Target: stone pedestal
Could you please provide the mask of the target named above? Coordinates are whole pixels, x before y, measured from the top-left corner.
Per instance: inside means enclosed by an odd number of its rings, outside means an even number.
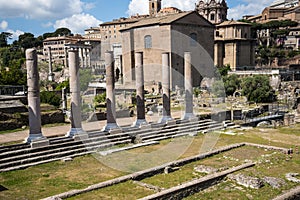
[[[71,123],[71,127],[70,131],[66,134],[66,136],[75,138],[79,137],[83,136],[82,137],[86,138],[87,133],[82,129],[81,108],[80,86],[79,83],[80,83],[79,76],[79,60],[78,49],[74,48],[70,48],[68,52],[69,62],[70,85],[71,99],[70,106],[71,104],[71,114],[70,119]]]
[[[163,53],[162,56],[162,85],[163,97],[162,95],[163,101],[163,105],[162,118],[157,122],[160,123],[168,123],[169,121],[173,121],[173,118],[171,117],[170,100],[170,66],[169,57],[169,53]]]
[[[145,109],[144,90],[144,80],[143,61],[143,53],[141,52],[136,52],[135,55],[135,60],[136,66],[135,66],[136,86],[136,92],[137,112],[137,119],[132,126],[141,128],[143,126],[147,126],[148,124],[145,118]]]
[[[116,117],[115,98],[115,87],[114,68],[114,63],[113,52],[109,51],[108,51],[106,53],[105,51],[105,56],[106,76],[106,102],[107,108],[106,106],[107,114],[107,123],[103,130],[104,131],[112,133],[120,132],[121,131],[117,123],[116,122]]]
[[[25,141],[25,142],[33,144],[32,148],[33,147],[40,146],[44,146],[49,144],[49,142],[46,137],[43,136],[41,129],[41,118],[40,101],[40,97],[39,76],[37,62],[37,53],[35,49],[29,49],[27,50],[26,51],[26,60],[27,74],[28,96],[28,100],[29,122],[29,136]],[[38,145],[33,145],[35,144],[40,144]]]
[[[189,52],[185,52],[184,54],[184,58],[185,62],[184,67],[185,71],[184,72],[184,78],[185,84],[184,82],[185,88],[185,112],[183,118],[182,116],[182,120],[195,120],[196,117],[195,116],[193,112],[193,85],[192,72],[191,57],[191,53]]]

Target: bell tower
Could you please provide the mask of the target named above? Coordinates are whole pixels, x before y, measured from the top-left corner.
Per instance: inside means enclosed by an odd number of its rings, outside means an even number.
[[[161,0],[149,0],[149,15],[153,17],[154,16],[161,10]]]

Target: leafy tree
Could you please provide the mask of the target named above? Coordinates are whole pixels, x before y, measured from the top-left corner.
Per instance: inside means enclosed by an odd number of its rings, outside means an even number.
[[[30,48],[35,47],[35,43],[36,39],[32,33],[25,33],[21,35],[20,34],[18,41],[19,46],[24,47],[22,48],[26,49]]]
[[[104,93],[96,95],[93,101],[94,101],[95,104],[99,104],[107,102],[106,101],[106,92],[104,92]]]
[[[53,33],[53,37],[64,36],[68,36],[72,34],[71,32],[72,31],[67,28],[59,28]]]
[[[241,85],[242,87],[242,95],[246,96],[248,99],[248,101],[253,101],[259,103],[266,103],[274,101],[275,97],[275,94],[270,84],[268,76],[260,75],[255,75],[257,76],[248,77],[244,78]]]
[[[79,70],[80,78],[80,90],[83,91],[87,90],[89,82],[92,80],[92,73],[91,69],[81,69]]]
[[[241,83],[241,82],[237,75],[235,74],[234,74],[224,77],[223,78],[224,85],[226,96],[230,96],[231,94],[231,97],[234,93],[234,92],[238,90]]]
[[[0,47],[7,47],[8,45],[8,41],[7,40],[12,38],[12,34],[7,32],[2,32],[0,35]]]
[[[61,97],[54,92],[52,91],[42,91],[40,94],[40,99],[41,103],[46,103],[52,105],[56,107],[59,107],[61,102]]]
[[[219,66],[218,71],[222,77],[225,76],[227,76],[229,71],[231,71],[230,65],[226,65],[222,67],[220,67]]]
[[[214,96],[217,97],[225,97],[225,93],[224,84],[222,80],[217,80],[213,82],[211,91]]]
[[[60,91],[64,88],[66,88],[67,91],[70,91],[70,88],[69,79],[67,80],[62,82],[58,84],[58,85],[55,89],[56,91]]]

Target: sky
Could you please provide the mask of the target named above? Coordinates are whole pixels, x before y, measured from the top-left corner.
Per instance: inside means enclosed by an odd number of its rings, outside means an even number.
[[[148,14],[148,0],[62,0],[0,0],[0,32],[9,32],[13,34],[13,38],[12,41],[17,39],[20,34],[27,33],[33,33],[36,37],[48,32],[53,32],[58,28],[65,27],[70,29],[74,33],[83,34],[85,29],[92,27],[96,27],[101,23],[136,14]],[[275,0],[227,0],[228,8],[228,19],[240,19],[244,15],[252,15],[261,13],[263,9],[271,4]],[[162,0],[162,6],[167,7],[171,6],[176,7],[182,10],[194,10],[195,4],[199,0]]]

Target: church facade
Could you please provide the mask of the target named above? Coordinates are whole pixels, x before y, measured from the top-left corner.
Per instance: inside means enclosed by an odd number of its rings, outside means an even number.
[[[228,8],[227,4],[225,0],[207,0],[209,1],[200,0],[196,5],[196,6],[195,10],[206,19],[213,24],[219,24],[227,20],[227,12]]]

